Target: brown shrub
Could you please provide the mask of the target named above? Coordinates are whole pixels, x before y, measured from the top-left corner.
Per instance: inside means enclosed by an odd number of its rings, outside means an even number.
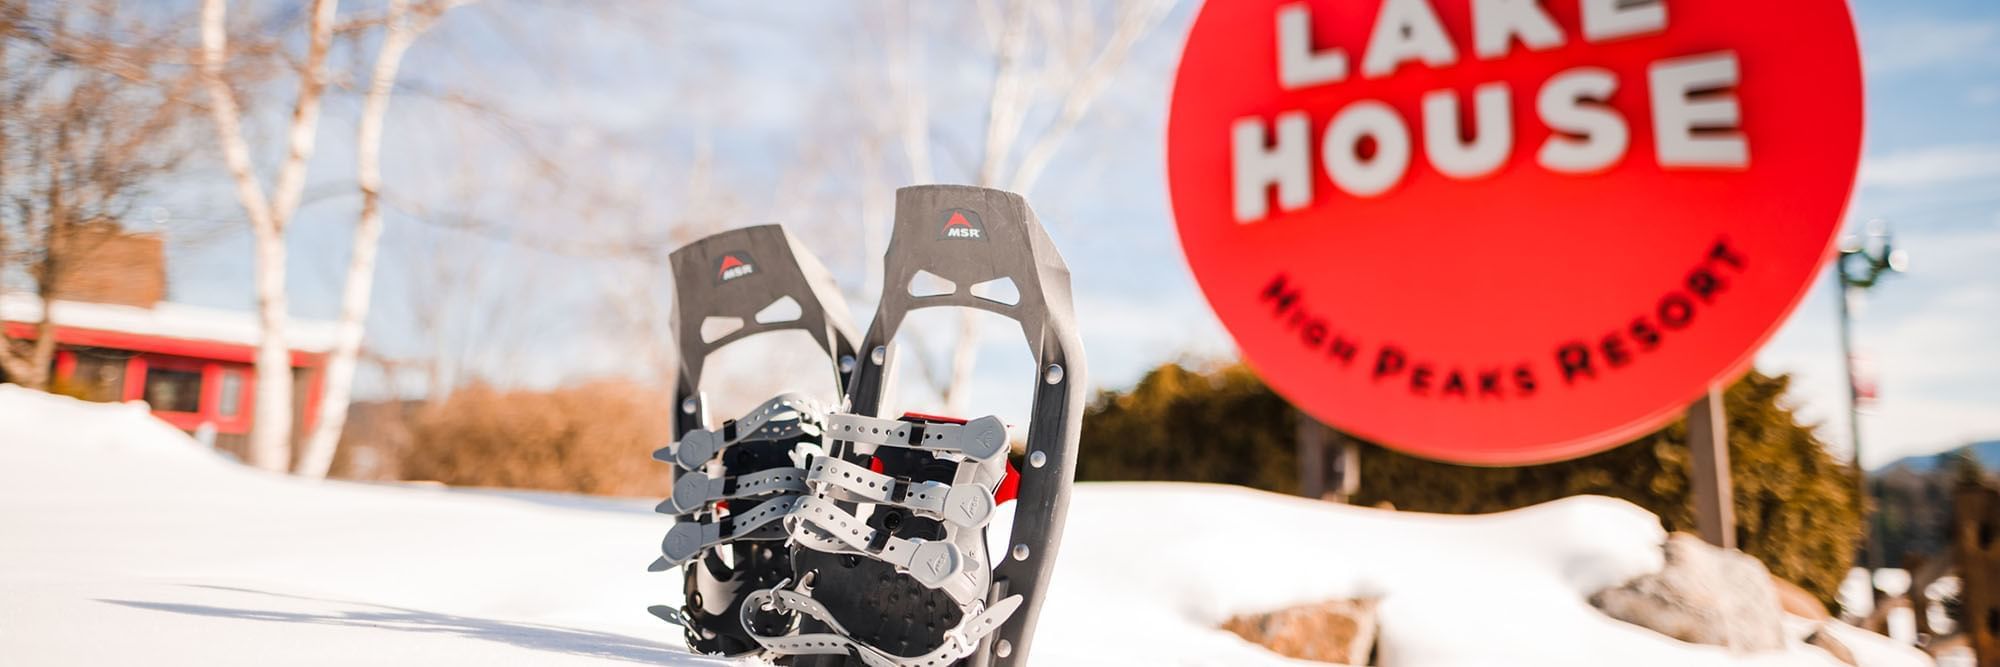
[[[671,396],[625,381],[600,381],[548,391],[509,391],[478,385],[457,390],[441,404],[420,412],[412,429],[413,443],[402,455],[401,476],[411,480],[433,480],[456,486],[485,486],[644,497],[660,495],[670,486],[669,466],[652,461],[649,452],[671,441],[668,410]]]
[[[362,481],[391,481],[405,479],[400,468],[414,446],[414,430],[420,420],[427,414],[425,402],[418,400],[389,400],[356,402],[350,406],[348,416],[330,473],[331,477]]]

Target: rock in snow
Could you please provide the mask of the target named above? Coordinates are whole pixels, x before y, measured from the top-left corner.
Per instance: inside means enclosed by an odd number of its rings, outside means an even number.
[[[572,496],[303,481],[246,469],[215,456],[132,405],[95,405],[0,385],[0,601],[0,655],[7,664],[285,665],[618,664],[722,665],[748,663],[686,654],[675,629],[647,615],[645,606],[679,598],[679,576],[645,573],[671,520],[649,512],[653,499],[615,500]],[[1080,484],[1075,494],[1056,581],[1032,649],[1035,665],[1299,665],[1218,627],[1228,618],[1341,599],[1379,599],[1377,663],[1391,667],[1839,666],[1828,653],[1793,639],[1776,651],[1741,654],[1681,641],[1606,616],[1587,604],[1589,594],[1662,570],[1664,534],[1656,517],[1622,501],[1582,496],[1500,515],[1453,517],[1352,508],[1220,485]],[[1864,667],[1929,665],[1921,653],[1835,622],[1824,629]]]
[[[1377,631],[1374,600],[1338,600],[1269,612],[1232,617],[1221,626],[1246,640],[1288,657],[1341,665],[1366,665],[1374,648]]]
[[[1614,618],[1646,627],[1683,641],[1726,647],[1739,652],[1779,650],[1783,643],[1780,603],[1767,569],[1754,558],[1740,552],[1717,548],[1688,533],[1675,533],[1665,544],[1665,567],[1659,572],[1638,577],[1628,583],[1592,595],[1591,603]]]
[[[1815,596],[1798,585],[1777,577],[1773,576],[1771,582],[1777,595],[1780,607],[1785,614],[1815,621],[1829,620],[1833,617],[1826,606]]]

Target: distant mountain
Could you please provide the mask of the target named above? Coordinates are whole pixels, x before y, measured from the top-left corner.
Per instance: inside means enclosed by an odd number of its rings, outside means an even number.
[[[1876,469],[1871,473],[1878,474],[1900,468],[1917,473],[1930,473],[1940,468],[1951,453],[1960,450],[1956,449],[1948,452],[1928,455],[1906,457]],[[2000,471],[2000,440],[1989,440],[1970,444],[1958,449],[1968,449],[1987,471]]]

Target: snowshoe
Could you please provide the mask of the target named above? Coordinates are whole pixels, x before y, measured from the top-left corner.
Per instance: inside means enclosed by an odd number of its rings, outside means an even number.
[[[753,590],[768,589],[792,579],[787,533],[779,519],[791,513],[805,489],[804,457],[818,449],[827,407],[805,395],[784,393],[739,418],[708,429],[707,399],[700,389],[705,361],[717,349],[759,333],[804,329],[825,352],[840,389],[856,363],[853,327],[848,323],[846,306],[830,276],[817,260],[778,225],[763,225],[717,233],[673,252],[669,258],[677,285],[671,323],[680,360],[675,396],[674,443],[653,453],[655,459],[677,466],[673,493],[656,510],[677,517],[651,570],[684,569],[684,604],[652,606],[649,612],[685,628],[689,648],[708,654],[739,655],[760,650],[749,631],[782,632],[791,626],[791,616],[773,613],[742,613],[744,595]],[[716,318],[741,324],[734,330],[716,334],[705,325]],[[796,304],[796,310],[771,308],[787,300]],[[780,311],[797,312],[793,317],[770,317]]]
[[[1074,323],[1068,269],[1022,196],[968,186],[918,186],[899,189],[880,305],[859,349],[866,351],[846,386],[848,412],[831,414],[824,425],[827,452],[806,465],[806,493],[793,498],[788,519],[794,579],[783,586],[748,594],[741,612],[755,642],[804,666],[1024,665],[1059,545],[1071,486],[1083,408],[1084,358]],[[959,421],[918,416],[887,420],[880,416],[895,336],[909,311],[935,307],[976,308],[1017,320],[1037,361],[1033,404],[1011,522],[998,524],[997,492],[1008,483],[1008,431],[995,416]],[[756,620],[770,614],[797,616],[797,630],[771,634]],[[920,272],[951,283],[949,290],[912,290]],[[1014,289],[981,290],[1006,280]]]

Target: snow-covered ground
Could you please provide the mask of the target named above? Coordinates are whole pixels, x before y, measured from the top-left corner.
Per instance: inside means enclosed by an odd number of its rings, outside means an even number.
[[[0,385],[0,664],[292,665],[415,664],[735,664],[686,653],[675,630],[646,614],[645,606],[679,598],[677,576],[644,572],[671,520],[651,513],[650,502],[293,480],[250,470],[213,456],[135,406],[93,405]],[[1035,642],[1036,665],[1296,665],[1215,628],[1227,616],[1340,597],[1381,597],[1381,664],[1424,667],[1701,665],[1833,667],[1840,664],[1816,648],[1742,657],[1682,643],[1611,620],[1583,602],[1588,593],[1660,567],[1658,520],[1627,503],[1582,497],[1513,513],[1480,517],[1445,517],[1341,507],[1226,487],[1171,484],[1109,484],[1078,487],[1057,583]],[[1840,635],[1867,667],[1928,664],[1921,655],[1855,631]]]

